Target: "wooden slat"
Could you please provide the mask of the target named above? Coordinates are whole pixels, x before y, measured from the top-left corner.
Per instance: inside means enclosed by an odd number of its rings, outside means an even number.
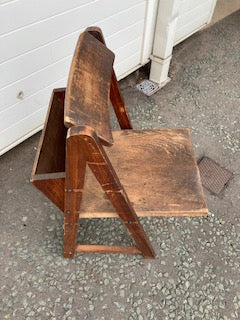
[[[111,86],[110,89],[110,98],[121,129],[132,129],[132,125],[129,117],[125,103],[120,91],[114,69],[112,72]],[[102,32],[100,28],[96,27],[90,27],[85,30],[89,33],[105,45],[106,45],[104,37]]]
[[[110,88],[113,66],[114,54],[103,44],[86,31],[80,35],[71,66],[66,94],[64,122],[67,127],[78,126],[90,126],[95,130],[99,138],[104,142],[111,145],[113,142],[111,131],[109,112],[110,98]]]
[[[204,197],[197,165],[195,160],[189,133],[189,129],[163,129],[159,130],[148,130],[144,131],[128,130],[113,132],[114,142],[114,146],[105,149],[108,156],[138,216],[194,216],[207,215],[208,210]],[[86,174],[83,198],[80,213],[80,218],[91,217],[116,217],[115,211],[111,204],[106,198],[89,169]]]
[[[84,146],[81,140],[77,136],[71,135],[71,131],[76,128],[74,127],[69,129],[66,143],[66,171],[65,188],[65,192],[64,199],[65,197],[64,218],[64,257],[68,258],[72,258],[74,256],[77,239],[77,233],[79,221],[78,212],[81,203],[86,167],[85,153],[83,152]]]
[[[208,209],[206,208],[198,212],[194,211],[143,211],[136,211],[137,216],[140,217],[156,217],[175,216],[175,217],[182,216],[186,216],[190,217],[199,216],[207,216],[208,214]],[[119,218],[118,214],[115,212],[83,212],[79,211],[79,218],[83,219],[96,218]]]
[[[135,247],[121,246],[116,246],[98,245],[77,245],[76,250],[76,252],[81,253],[104,253],[123,254],[142,254],[140,250]]]

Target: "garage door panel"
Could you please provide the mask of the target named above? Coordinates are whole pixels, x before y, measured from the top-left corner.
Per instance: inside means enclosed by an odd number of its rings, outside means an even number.
[[[67,83],[67,77],[62,78],[64,79],[60,79],[49,86],[38,91],[34,94],[19,102],[12,106],[7,109],[0,112],[0,118],[5,120],[0,123],[0,132],[5,130],[13,124],[18,122],[22,119],[29,116],[30,114],[35,112],[47,105],[50,99],[51,93],[54,88],[59,87],[65,87]]]
[[[115,2],[114,7],[112,4],[112,0],[99,0],[63,14],[55,16],[47,20],[42,21],[6,34],[0,37],[0,44],[1,50],[0,63],[21,54],[28,52],[29,50],[33,50],[41,46],[45,45],[62,37],[90,25],[95,25],[97,22],[102,20],[121,11],[125,10],[129,7],[137,4],[137,0],[132,0]]]
[[[28,117],[23,119],[19,122],[14,124],[3,132],[1,133],[0,138],[0,146],[1,154],[5,153],[6,152],[32,135],[33,134],[39,131],[43,126],[44,119],[47,111],[47,106],[45,106],[45,107],[32,114]]]
[[[15,104],[21,102],[17,96],[21,90],[24,94],[24,98],[23,102],[30,96],[34,94],[38,91],[50,85],[60,79],[67,77],[71,63],[72,55],[68,57],[61,60],[54,64],[49,65],[48,67],[44,68],[37,72],[32,74],[31,75],[16,82],[0,90],[0,112],[6,109]]]
[[[72,54],[74,50],[79,34],[84,30],[84,28],[74,33],[67,36],[56,41],[54,41],[45,46],[41,47],[19,56],[4,63],[0,64],[0,88],[8,85],[35,72]],[[112,17],[98,23],[104,30],[109,30],[108,32],[104,32],[105,35],[108,35],[106,40],[111,49],[115,50],[120,46],[125,45],[128,41],[132,41],[133,33],[131,32],[126,38],[126,33],[130,27],[135,25],[140,21],[141,27],[140,31],[136,25],[134,29],[138,38],[139,32],[143,32],[143,27],[144,7],[140,4],[134,7],[118,13]],[[112,27],[112,19],[114,22],[114,27]],[[118,45],[118,39],[119,41],[119,46]]]
[[[185,0],[182,7],[181,6],[179,17],[176,28],[174,42],[175,44],[181,41],[208,22],[210,12],[212,7],[213,1],[211,0],[206,0],[202,2],[198,2],[195,0]]]
[[[122,76],[124,76],[124,70],[126,70],[125,72],[127,73],[132,68],[132,70],[134,70],[141,64],[139,63],[141,54],[140,53],[136,53],[131,56],[130,56],[115,66],[115,70],[118,72],[120,69],[122,72]],[[135,67],[132,67],[133,65]]]
[[[44,20],[56,15],[66,13],[66,11],[75,9],[91,2],[94,2],[94,0],[73,0],[69,1],[49,0],[20,0],[16,1],[12,1],[5,5],[0,8],[0,34],[8,33],[18,29],[37,22],[41,20]],[[8,18],[14,14],[14,19],[10,19]]]
[[[52,0],[16,0],[0,0],[0,45],[1,49],[0,58],[0,114],[2,121],[0,128],[0,155],[4,152],[35,132],[42,126],[46,112],[49,99],[53,88],[66,86],[68,74],[73,52],[80,33],[90,25],[99,25],[103,30],[107,44],[116,54],[115,64],[117,76],[120,78],[140,66],[144,39],[144,31],[148,23],[146,19],[150,7],[152,11],[157,0],[139,0],[117,1],[113,4],[113,0],[70,0],[66,1]],[[19,98],[17,94],[22,91],[24,96]]]

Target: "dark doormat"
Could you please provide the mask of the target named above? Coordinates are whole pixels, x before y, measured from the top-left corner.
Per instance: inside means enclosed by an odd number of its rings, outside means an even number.
[[[233,173],[226,169],[221,167],[221,166],[211,159],[207,157],[203,157],[199,162],[198,165],[202,182],[203,186],[207,189],[213,193],[217,195],[221,193],[224,189],[231,177],[232,177]]]

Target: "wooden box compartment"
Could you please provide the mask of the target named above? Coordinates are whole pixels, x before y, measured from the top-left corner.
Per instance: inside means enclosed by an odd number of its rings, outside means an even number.
[[[65,150],[67,129],[64,125],[64,110],[65,88],[61,89],[54,89],[50,101],[49,107],[45,124],[40,141],[32,173],[31,182],[40,190],[56,205],[64,212],[64,193],[65,171]]]

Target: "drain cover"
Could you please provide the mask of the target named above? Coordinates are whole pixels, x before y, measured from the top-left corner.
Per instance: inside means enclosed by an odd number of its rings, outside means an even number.
[[[216,162],[211,159],[207,157],[203,157],[199,162],[198,165],[200,173],[203,186],[207,189],[215,194],[217,194],[221,193],[232,176],[233,174],[228,170],[219,166]]]
[[[169,76],[165,81],[160,84],[158,84],[149,80],[146,79],[142,81],[138,84],[136,86],[137,89],[143,93],[148,96],[150,96],[157,92],[160,89],[166,85],[170,80]]]
[[[145,94],[145,95],[150,96],[156,92],[161,88],[161,86],[149,80],[144,80],[142,81],[138,84],[136,86],[137,89]]]

